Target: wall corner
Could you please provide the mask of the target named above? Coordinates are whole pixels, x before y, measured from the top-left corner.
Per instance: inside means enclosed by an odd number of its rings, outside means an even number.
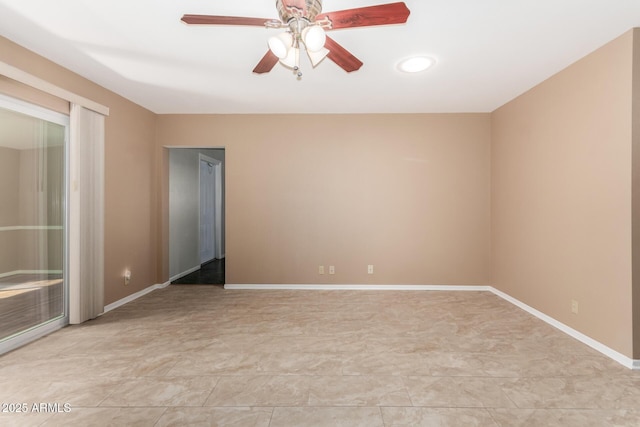
[[[640,359],[640,28],[633,28],[632,33],[633,40],[632,47],[632,141],[632,319],[633,341],[632,346],[633,350],[632,359]]]

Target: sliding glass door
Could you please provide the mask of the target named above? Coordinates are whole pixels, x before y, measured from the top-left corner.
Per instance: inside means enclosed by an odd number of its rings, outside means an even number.
[[[68,116],[53,112],[6,97],[0,97],[0,353],[67,324],[66,250],[67,244],[66,208],[67,176]]]

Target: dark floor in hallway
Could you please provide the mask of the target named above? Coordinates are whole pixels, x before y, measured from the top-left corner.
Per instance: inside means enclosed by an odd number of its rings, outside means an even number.
[[[225,281],[225,258],[217,260],[213,260],[202,265],[199,270],[172,282],[172,284],[193,284],[216,285],[224,285]]]

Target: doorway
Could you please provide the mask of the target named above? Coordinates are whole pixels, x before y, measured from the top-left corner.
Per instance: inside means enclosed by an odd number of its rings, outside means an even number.
[[[223,148],[168,147],[169,171],[169,279],[170,283],[224,284],[225,232],[225,214],[224,210],[225,196],[225,152]],[[212,267],[215,271],[215,275],[210,274]]]

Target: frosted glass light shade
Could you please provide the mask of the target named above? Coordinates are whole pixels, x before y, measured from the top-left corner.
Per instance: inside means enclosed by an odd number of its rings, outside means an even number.
[[[329,50],[325,48],[321,48],[320,50],[316,51],[312,51],[308,49],[307,52],[313,67],[316,67],[330,52]]]
[[[293,39],[291,33],[285,32],[275,36],[269,38],[268,43],[269,48],[274,55],[281,59],[285,58],[288,54],[293,43]]]
[[[301,36],[307,50],[314,52],[320,51],[324,47],[326,40],[326,36],[325,32],[323,28],[317,25],[312,25],[303,29]]]
[[[292,48],[290,49],[289,49],[288,53],[285,58],[281,58],[280,61],[282,64],[290,68],[293,68],[297,66],[299,62],[299,49],[297,48]]]

